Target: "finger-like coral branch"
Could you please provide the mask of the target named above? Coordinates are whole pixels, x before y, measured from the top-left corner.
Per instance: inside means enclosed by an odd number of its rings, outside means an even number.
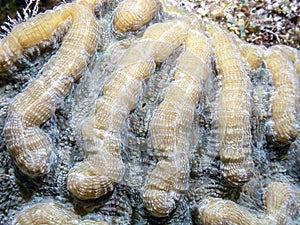
[[[144,203],[147,209],[154,215],[159,217],[168,215],[175,207],[179,197],[187,191],[189,174],[189,159],[188,159],[190,144],[190,134],[194,117],[194,112],[200,97],[201,86],[211,72],[210,63],[212,49],[210,41],[201,31],[201,26],[199,20],[195,19],[190,26],[189,32],[185,42],[186,50],[181,56],[175,74],[174,80],[171,84],[167,92],[164,100],[160,105],[152,121],[150,130],[152,143],[158,157],[159,161],[152,173],[146,186],[144,196]]]
[[[294,213],[299,209],[299,193],[295,190],[288,184],[279,182],[274,182],[273,184],[269,185],[267,190],[266,197],[266,215],[262,220],[264,224],[276,224],[278,225],[289,224],[289,222]]]
[[[142,84],[143,80],[149,78],[155,69],[155,62],[162,62],[182,43],[186,36],[187,30],[187,24],[178,20],[174,20],[164,23],[156,24],[148,28],[141,39],[133,44],[124,54],[111,78],[103,87],[103,96],[96,101],[94,115],[86,120],[82,128],[82,133],[84,141],[84,149],[87,156],[86,160],[80,163],[71,170],[68,177],[68,188],[77,197],[83,199],[97,198],[111,191],[115,185],[121,181],[124,173],[124,166],[120,155],[121,147],[121,132],[125,125],[125,121],[129,113],[135,106],[142,91]]]
[[[223,164],[222,169],[223,175],[227,181],[233,185],[240,185],[248,181],[252,175],[253,167],[253,162],[251,156],[251,129],[250,125],[251,103],[251,85],[250,80],[247,74],[245,66],[242,61],[238,50],[230,34],[226,31],[214,25],[209,25],[207,28],[212,38],[214,44],[217,64],[218,64],[218,71],[221,76],[222,82],[222,86],[218,103],[217,118],[218,127],[220,134],[220,157]]]
[[[65,36],[62,44],[56,55],[54,55],[40,73],[37,79],[30,83],[24,92],[16,96],[12,103],[6,120],[4,132],[7,146],[18,167],[25,173],[31,176],[42,176],[48,172],[51,160],[51,146],[46,136],[39,127],[43,123],[49,119],[54,113],[57,106],[69,92],[72,86],[73,82],[80,78],[90,59],[94,55],[98,41],[99,30],[94,15],[93,8],[87,5],[78,3],[74,4],[72,3],[58,9],[57,13],[60,15],[67,12],[66,17],[70,18],[72,25]],[[41,34],[48,33],[44,38],[48,38],[56,29],[59,22],[55,22],[52,28],[51,22],[55,13],[48,13],[42,14],[33,22],[36,26],[31,26],[26,37],[25,35],[26,44],[30,43],[31,45],[35,42],[39,41]],[[59,15],[58,20],[65,18]],[[45,32],[46,26],[49,31]],[[19,43],[23,39],[20,38]]]
[[[252,225],[258,225],[258,219],[244,208],[233,202],[229,200],[224,200],[217,198],[210,198],[205,200],[202,205],[198,208],[196,213],[197,215],[195,219],[197,224],[214,225]]]

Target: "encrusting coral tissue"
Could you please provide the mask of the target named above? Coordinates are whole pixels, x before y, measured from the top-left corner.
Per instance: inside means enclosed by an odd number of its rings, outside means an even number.
[[[14,25],[10,32],[0,40],[0,91],[0,99],[7,108],[1,108],[1,127],[5,143],[1,157],[13,160],[16,178],[5,166],[0,166],[0,180],[4,177],[18,184],[18,179],[37,185],[30,198],[20,197],[19,201],[4,207],[2,202],[4,221],[14,224],[235,224],[297,224],[300,220],[299,208],[300,204],[299,177],[300,161],[299,124],[300,53],[297,49],[283,45],[276,45],[268,48],[247,43],[212,21],[208,22],[196,15],[168,6],[166,1],[152,0],[130,0],[118,1],[96,0],[78,0],[66,3]],[[13,74],[34,71],[25,64],[45,47],[53,50],[52,55],[31,80],[15,92],[9,88],[11,83],[24,81],[15,79]],[[91,105],[85,106],[85,101],[77,101],[78,93],[84,93],[81,99],[90,98]],[[24,190],[15,190],[21,197]],[[46,56],[40,55],[38,60],[45,60]],[[88,79],[95,81],[85,85]],[[276,154],[284,148],[284,153]],[[72,204],[75,210],[69,209]]]

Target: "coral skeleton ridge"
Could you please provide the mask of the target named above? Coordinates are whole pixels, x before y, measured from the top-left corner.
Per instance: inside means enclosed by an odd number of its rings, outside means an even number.
[[[159,106],[150,125],[150,132],[152,144],[156,152],[155,153],[159,161],[152,173],[146,186],[144,196],[144,203],[147,209],[153,214],[159,217],[168,215],[176,206],[175,202],[179,200],[180,195],[185,194],[188,188],[189,168],[189,160],[188,158],[190,146],[190,135],[196,107],[200,97],[201,88],[205,80],[209,77],[211,69],[210,66],[211,49],[211,44],[208,38],[204,34],[199,21],[196,18],[191,24],[185,42],[185,52],[180,56],[173,81],[172,81],[163,101]]]
[[[139,29],[152,20],[155,15],[157,14],[159,6],[159,4],[158,0],[126,0],[122,2],[121,2],[119,6],[118,6],[114,15],[113,23],[114,27],[117,31],[121,33],[125,33],[129,31],[135,31]]]
[[[41,178],[45,181],[56,174],[63,182],[64,194],[55,196],[64,202],[71,202],[78,207],[76,213],[53,201],[38,203],[24,208],[14,217],[13,224],[108,224],[103,203],[108,199],[117,209],[112,210],[116,215],[121,207],[137,224],[146,216],[162,220],[185,207],[183,214],[177,218],[190,217],[182,224],[192,224],[191,211],[196,206],[195,222],[201,224],[291,224],[298,206],[297,178],[292,174],[276,167],[280,159],[271,160],[266,148],[270,146],[289,148],[294,152],[285,157],[300,168],[300,158],[293,157],[299,153],[300,54],[297,49],[282,45],[267,48],[246,43],[213,22],[205,22],[193,14],[182,15],[182,10],[170,7],[165,0],[131,0],[117,1],[118,7],[97,19],[96,12],[104,3],[110,4],[114,1],[100,0],[78,0],[71,3],[65,3],[14,26],[8,35],[0,40],[0,80],[3,73],[11,74],[30,55],[52,43],[61,42],[56,52],[21,93],[17,94],[9,104],[3,130],[6,146],[15,164],[26,178],[34,182]],[[265,198],[265,213],[261,218],[218,193],[243,192],[250,181],[264,179],[268,186]],[[55,142],[66,139],[55,137],[53,144],[41,127],[68,99],[72,102],[64,109],[67,116],[63,131],[78,134],[68,150]],[[87,116],[75,125],[68,120],[77,112],[70,104],[83,104],[77,110],[82,110],[84,103],[76,100],[76,94],[85,92],[81,98],[90,98],[90,108],[85,109]],[[79,217],[90,204],[99,203],[101,221],[84,220]],[[273,167],[280,171],[286,178],[273,177]],[[256,107],[266,108],[264,116],[256,112]],[[65,161],[62,169],[56,164],[62,157]],[[132,164],[141,175],[130,173]],[[258,85],[270,88],[257,93]],[[122,198],[132,190],[136,191],[126,200]],[[87,68],[90,72],[88,83],[80,77],[88,75]],[[191,189],[201,193],[195,197],[190,193]],[[53,151],[59,145],[66,152]],[[289,180],[293,185],[273,180]],[[135,184],[130,183],[131,179],[142,179]],[[57,169],[65,171],[58,175]],[[116,52],[110,53],[114,45]],[[127,206],[122,201],[130,201]],[[131,120],[137,125],[134,129]],[[109,53],[113,60],[108,60]],[[81,209],[80,204],[87,205]],[[54,126],[60,122],[54,121]]]
[[[27,21],[16,25],[7,36],[0,41],[0,72],[2,72],[11,69],[17,61],[21,59],[27,51],[35,51],[34,47],[41,45],[41,47],[46,46],[49,42],[54,41],[66,32],[65,30],[71,29],[69,33],[81,31],[83,32],[83,24],[86,25],[85,29],[89,29],[89,33],[95,32],[95,28],[93,28],[95,21],[92,21],[94,17],[94,13],[97,1],[89,0],[79,0],[72,3],[64,4],[56,8],[37,15],[36,17],[31,18]],[[70,42],[73,36],[67,35],[70,37],[66,37],[64,42]],[[99,0],[99,2],[103,2],[106,0]],[[67,43],[63,44],[67,47]],[[76,38],[77,38],[73,37],[75,42]]]
[[[17,60],[21,55],[25,48],[31,47],[52,36],[63,22],[70,21],[71,25],[63,39],[62,45],[56,53],[39,73],[37,79],[30,83],[24,92],[19,94],[12,102],[6,121],[4,131],[6,144],[17,166],[25,173],[31,176],[43,176],[49,171],[52,155],[51,145],[47,137],[39,127],[43,123],[52,117],[57,106],[64,98],[70,92],[73,82],[78,80],[82,75],[89,61],[95,53],[98,41],[99,29],[94,14],[94,6],[88,2],[82,1],[63,5],[52,11],[48,11],[24,23],[17,25],[7,37],[1,40],[1,60],[4,60],[1,64],[5,63],[2,68]]]
[[[56,202],[42,202],[36,204],[21,211],[15,219],[12,224],[15,225],[41,225],[39,224],[57,225],[108,225],[109,223],[105,221],[85,220],[80,220],[79,216],[78,216],[73,212],[65,208]]]
[[[151,26],[146,30],[142,38],[131,45],[120,60],[118,66],[112,76],[103,88],[103,94],[95,103],[95,108],[94,115],[86,120],[82,126],[82,132],[84,143],[84,149],[87,156],[85,160],[74,167],[70,172],[68,178],[68,188],[74,195],[81,199],[89,199],[98,198],[113,190],[114,186],[122,180],[124,173],[124,165],[121,158],[121,134],[130,111],[134,109],[137,103],[142,90],[142,84],[144,79],[148,79],[155,70],[155,62],[162,62],[181,44],[185,37],[187,32],[187,23],[176,20],[171,20],[164,23],[158,23]]]
[[[228,32],[215,25],[209,25],[207,29],[211,36],[213,41],[219,73],[221,76],[222,86],[218,102],[217,115],[217,126],[219,130],[220,140],[220,157],[223,164],[222,167],[224,178],[231,184],[238,186],[246,182],[251,178],[254,164],[251,158],[251,128],[250,124],[251,108],[251,83],[246,71],[246,69],[242,61],[236,45]]]
[[[272,47],[273,51],[277,50],[278,51],[286,57],[293,63],[298,75],[300,76],[300,51],[294,48],[284,45],[276,45]]]
[[[272,113],[274,122],[275,138],[279,143],[285,144],[289,144],[294,141],[297,136],[299,132],[299,123],[297,122],[299,115],[296,108],[299,108],[299,76],[293,64],[284,53],[277,49],[281,47],[271,47],[267,49],[264,55],[264,61],[266,65],[272,76],[274,84],[275,89],[275,93],[274,98],[272,104]]]
[[[266,210],[265,215],[261,218],[259,218],[248,211],[248,210],[232,201],[228,200],[224,200],[216,198],[210,198],[204,201],[203,204],[198,207],[196,211],[196,220],[198,224],[214,225],[223,224],[257,225],[278,224],[289,224],[292,214],[295,213],[295,210],[299,209],[299,199],[297,199],[297,194],[293,190],[291,186],[286,183],[278,182],[274,182],[268,186],[266,194]]]
[[[263,52],[264,52],[266,48],[261,46],[258,46],[243,42],[240,40],[235,36],[234,35],[235,40],[241,55],[249,68],[253,70],[255,70],[259,68],[262,64],[263,56]]]

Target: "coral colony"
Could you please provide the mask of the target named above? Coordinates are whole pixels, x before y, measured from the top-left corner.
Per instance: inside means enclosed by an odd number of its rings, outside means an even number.
[[[298,50],[284,45],[276,45],[268,48],[247,43],[215,23],[204,21],[193,13],[181,15],[183,11],[167,5],[166,1],[150,0],[127,0],[113,3],[107,0],[78,0],[71,3],[66,3],[17,24],[0,41],[0,70],[6,77],[18,70],[28,55],[35,55],[38,49],[42,49],[53,43],[59,43],[57,50],[39,71],[36,77],[11,100],[3,128],[6,147],[18,170],[30,180],[43,179],[49,175],[58,161],[56,146],[42,126],[53,117],[66,99],[74,99],[69,113],[72,117],[68,123],[77,135],[76,145],[84,154],[82,159],[68,165],[68,172],[64,178],[68,195],[82,203],[105,198],[127,184],[126,180],[142,179],[129,186],[137,187],[141,200],[135,210],[142,210],[155,221],[175,217],[182,200],[191,199],[195,178],[218,162],[217,176],[222,186],[240,191],[258,175],[256,155],[259,150],[255,144],[260,134],[265,144],[275,149],[289,149],[294,143],[299,132],[299,102],[300,54]],[[188,216],[196,224],[290,224],[297,215],[300,194],[296,184],[287,180],[280,181],[270,179],[264,189],[265,211],[259,216],[232,200],[204,194],[199,201],[192,200],[187,203],[191,211]],[[29,202],[15,213],[12,224],[112,224],[110,217],[101,214],[101,218],[81,218],[79,213],[55,199]],[[270,81],[271,97],[264,99],[265,94],[252,79],[263,71]],[[80,104],[85,107],[83,98],[92,99],[83,116],[80,111]],[[114,63],[106,71],[100,68],[109,56]],[[267,113],[263,115],[256,110],[260,103],[265,105]],[[102,8],[107,9],[109,16],[98,16]],[[105,74],[100,82],[96,83],[96,74]],[[95,80],[83,87],[89,76]],[[138,163],[128,156],[135,152]],[[260,132],[261,124],[265,124],[265,132]],[[148,154],[148,163],[140,154]],[[138,126],[146,132],[133,131]],[[195,176],[195,165],[201,168]],[[200,118],[210,118],[200,124]],[[139,224],[137,220],[126,223]],[[78,94],[86,92],[87,96]]]

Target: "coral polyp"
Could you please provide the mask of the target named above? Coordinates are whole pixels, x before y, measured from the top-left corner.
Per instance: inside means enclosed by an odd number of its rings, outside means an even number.
[[[274,141],[283,144],[289,144],[294,141],[297,136],[299,132],[299,124],[297,123],[299,98],[299,77],[293,64],[281,51],[276,50],[276,47],[272,47],[265,51],[264,57],[264,61],[266,65],[272,76],[274,84],[275,89],[275,93],[273,101],[272,111],[274,122],[274,128],[275,134]]]
[[[42,224],[55,225],[62,225],[66,224],[75,225],[79,224],[84,225],[108,225],[109,223],[105,221],[88,220],[80,220],[79,216],[78,216],[72,211],[65,208],[57,202],[48,201],[46,202],[42,202],[26,208],[20,212],[20,213],[13,222],[12,224],[17,225],[38,225]]]

